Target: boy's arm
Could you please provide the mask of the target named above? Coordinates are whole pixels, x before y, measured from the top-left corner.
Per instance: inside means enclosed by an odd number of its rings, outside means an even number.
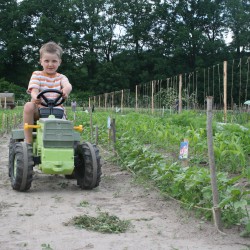
[[[69,82],[67,78],[65,76],[65,79],[63,79],[62,84],[62,88],[61,90],[63,94],[63,98],[66,99],[68,98],[68,96],[72,90],[72,86]]]
[[[37,103],[35,104],[40,104],[41,102],[41,100],[39,99],[37,99],[37,95],[39,94],[39,90],[35,88],[34,87],[31,91],[31,93],[30,93],[32,98],[32,102]]]

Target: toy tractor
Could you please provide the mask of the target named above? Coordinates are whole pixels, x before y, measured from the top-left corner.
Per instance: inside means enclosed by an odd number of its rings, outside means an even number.
[[[55,107],[63,103],[62,92],[52,89],[41,91],[37,97],[42,99],[42,105],[46,107],[39,110],[40,114],[40,118],[35,125],[24,124],[24,129],[19,129],[12,130],[9,146],[9,173],[12,189],[19,191],[26,191],[30,189],[33,178],[33,167],[37,165],[39,169],[42,173],[56,175],[63,175],[67,178],[76,179],[78,186],[83,189],[92,189],[100,185],[101,173],[101,166],[99,152],[98,148],[94,145],[88,142],[81,142],[80,133],[82,130],[82,125],[74,127],[72,121],[61,119],[63,115],[63,110]],[[27,129],[32,129],[33,140],[33,144],[27,144],[24,140],[24,130]],[[53,92],[58,94],[57,99],[48,99],[44,94],[49,92]]]

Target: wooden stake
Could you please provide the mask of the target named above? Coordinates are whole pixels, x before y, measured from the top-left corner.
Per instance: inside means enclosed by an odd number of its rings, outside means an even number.
[[[92,114],[92,109],[93,108],[89,107],[90,120],[90,124],[91,138],[91,143],[93,140],[93,127]]]
[[[107,93],[105,93],[105,110],[106,112],[107,104]]]
[[[137,93],[138,89],[138,85],[136,85],[136,91],[135,96],[136,100],[135,101],[136,105],[135,109],[136,107],[136,113],[138,110],[138,91]]]
[[[207,96],[207,135],[208,151],[209,161],[210,171],[211,181],[213,200],[213,212],[214,222],[217,229],[221,231],[222,230],[221,213],[219,206],[219,195],[217,185],[216,173],[215,166],[215,162],[213,144],[212,120],[212,105],[213,97],[209,96],[208,98]]]
[[[223,80],[224,96],[224,121],[226,124],[227,120],[227,61],[224,61],[223,66],[224,66],[223,69]]]
[[[121,100],[121,113],[123,113],[123,103],[124,95],[124,91],[122,89]]]
[[[4,103],[4,109],[7,109],[7,103],[6,98],[5,96]]]
[[[179,95],[178,99],[179,103],[178,108],[178,113],[180,114],[182,111],[182,76],[183,75],[179,74]]]
[[[152,92],[151,101],[151,112],[153,115],[154,111],[154,81],[152,81],[151,86],[151,94]]]
[[[112,98],[112,102],[111,107],[112,105],[112,110],[114,110],[114,93],[113,91],[111,96]]]
[[[112,119],[111,125],[112,139],[113,148],[113,152],[115,152],[116,137],[116,128],[115,119]]]

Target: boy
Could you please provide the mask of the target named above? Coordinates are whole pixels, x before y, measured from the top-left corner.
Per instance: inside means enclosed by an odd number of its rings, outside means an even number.
[[[62,97],[66,100],[72,89],[72,87],[67,77],[56,72],[61,63],[61,59],[63,52],[62,48],[57,44],[53,42],[48,42],[40,48],[40,63],[44,69],[41,71],[35,71],[32,75],[28,87],[27,91],[31,96],[31,101],[26,103],[24,107],[23,117],[24,123],[31,125],[35,123],[33,122],[39,119],[39,110],[38,110],[41,106],[41,100],[37,99],[37,95],[42,91],[46,89],[56,89],[62,91]],[[26,143],[32,144],[32,129],[28,129],[24,131]],[[44,94],[47,98],[54,99],[59,95],[56,93],[47,93]]]

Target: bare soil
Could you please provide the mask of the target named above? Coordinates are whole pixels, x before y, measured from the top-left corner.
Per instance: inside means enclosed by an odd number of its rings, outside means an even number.
[[[103,176],[99,187],[93,190],[80,190],[75,181],[66,179],[62,176],[45,175],[35,170],[34,178],[31,189],[27,192],[16,192],[11,187],[7,171],[8,159],[8,135],[4,135],[0,142],[0,159],[1,163],[0,182],[0,221],[1,225],[0,236],[0,249],[7,250],[41,250],[80,250],[84,249],[111,250],[127,250],[148,249],[157,250],[163,249],[180,250],[195,249],[242,250],[250,249],[250,239],[239,237],[239,233],[236,229],[224,230],[225,235],[217,232],[212,223],[202,221],[193,217],[190,213],[180,208],[179,204],[172,200],[166,200],[156,191],[150,188],[146,188],[135,182],[130,174],[103,160]],[[122,220],[131,220],[132,227],[127,232],[118,234],[105,234],[77,228],[67,223],[75,216],[85,215],[97,216],[101,212],[107,212],[112,215],[116,215]]]

